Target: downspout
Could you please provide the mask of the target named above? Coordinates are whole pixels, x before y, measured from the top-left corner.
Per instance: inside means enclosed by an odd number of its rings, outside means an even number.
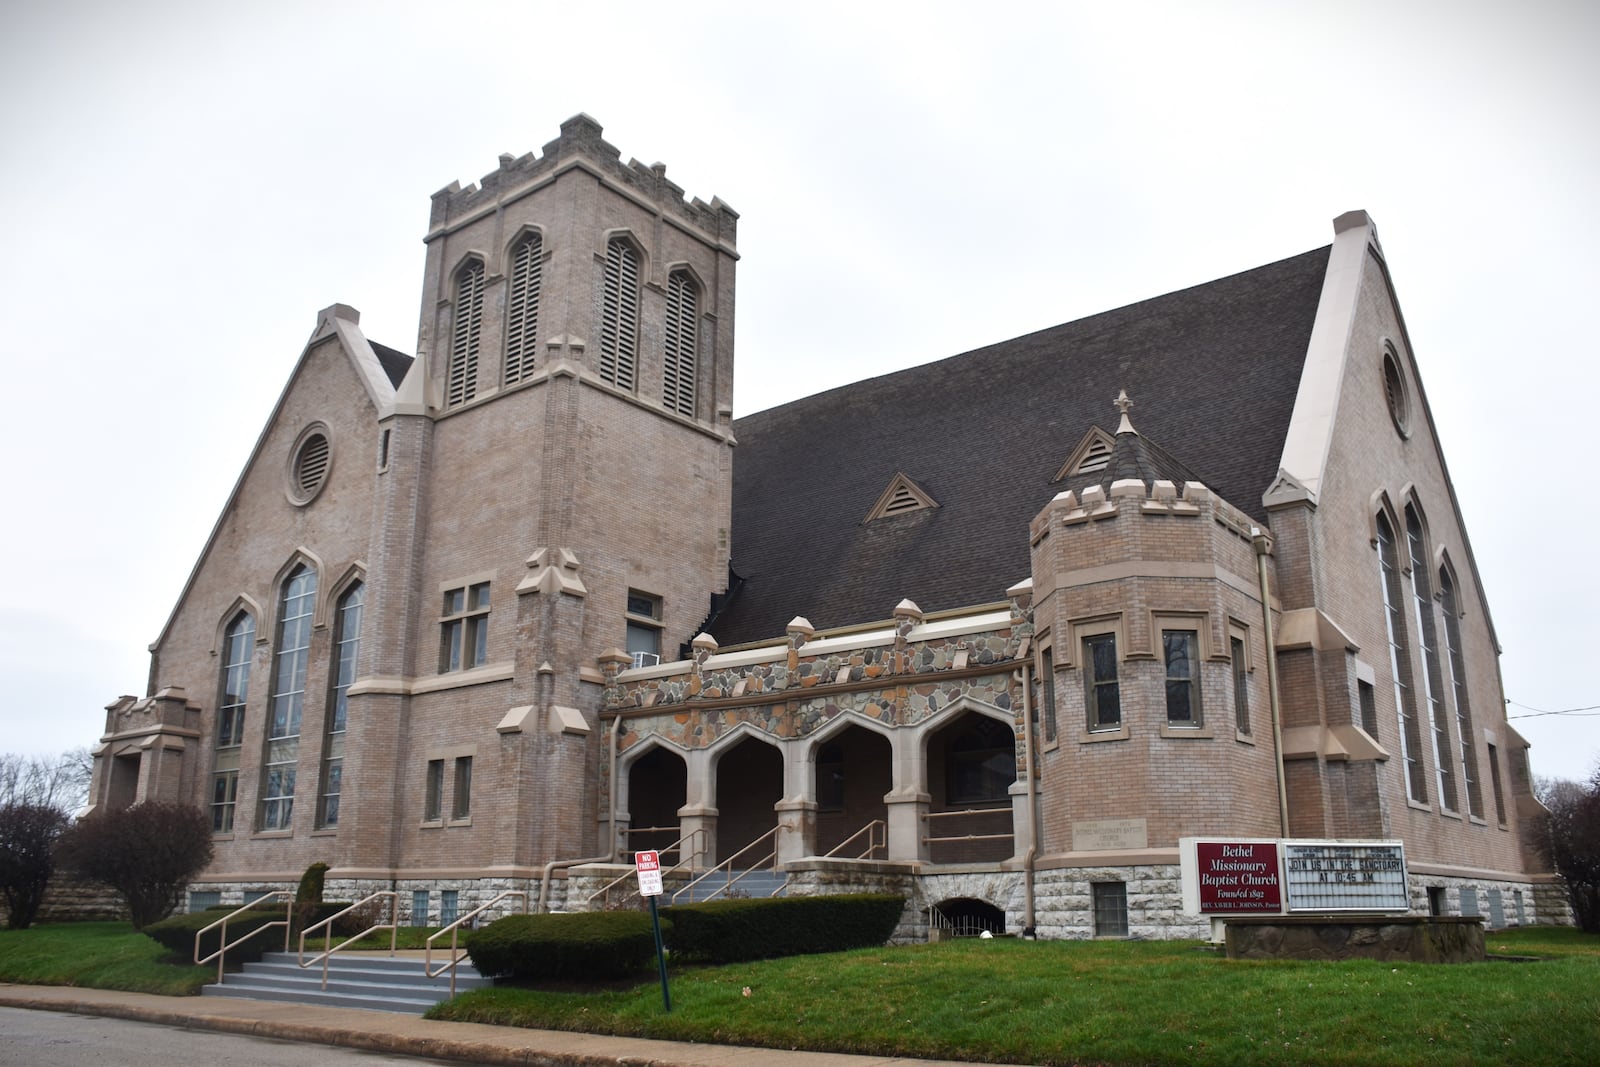
[[[1030,843],[1023,858],[1024,884],[1024,937],[1034,936],[1035,919],[1034,865],[1038,849],[1038,821],[1036,812],[1034,730],[1031,694],[1030,662],[1024,661],[1021,670],[1023,707],[1027,813]]]
[[[1289,825],[1285,766],[1283,752],[1281,705],[1277,671],[1275,637],[1270,605],[1267,558],[1271,545],[1269,537],[1258,528],[1251,527],[1251,536],[1256,555],[1266,643],[1266,662],[1269,691],[1269,702],[1273,731],[1281,836],[1289,836]]]
[[[620,730],[621,719],[619,714],[613,718],[608,744],[610,773],[608,781],[609,797],[608,852],[600,855],[566,860],[553,860],[546,864],[542,870],[539,893],[534,914],[544,913],[549,883],[556,869],[592,863],[613,862],[616,856],[617,840],[616,818],[617,814],[617,796],[616,779],[618,752],[618,737]]]

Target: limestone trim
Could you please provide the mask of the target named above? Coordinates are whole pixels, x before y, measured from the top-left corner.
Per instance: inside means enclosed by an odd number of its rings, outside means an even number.
[[[1341,650],[1352,653],[1360,652],[1360,646],[1338,624],[1318,608],[1301,608],[1282,612],[1276,632],[1276,649],[1281,652],[1308,648],[1323,651]]]
[[[1239,575],[1212,563],[1148,560],[1127,560],[1109,564],[1065,572],[1055,577],[1055,589],[1079,587],[1133,578],[1185,578],[1217,581],[1254,599],[1259,599],[1259,587],[1255,578]]]
[[[1180,864],[1180,850],[1176,848],[1147,848],[1128,850],[1089,851],[1080,852],[1072,851],[1042,855],[1036,859],[1035,866],[1039,870],[1157,865]]]
[[[410,696],[512,679],[515,673],[515,663],[508,661],[419,679],[400,676],[376,676],[360,679],[351,686],[347,693],[349,697],[372,694]]]

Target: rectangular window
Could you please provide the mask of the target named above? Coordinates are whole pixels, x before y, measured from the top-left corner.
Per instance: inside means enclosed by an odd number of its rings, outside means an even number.
[[[427,822],[437,822],[441,819],[444,766],[445,761],[441,759],[428,760],[427,768],[425,800],[423,820]]]
[[[1376,519],[1381,582],[1399,729],[1402,765],[1405,769],[1408,799],[1419,802],[1427,801],[1426,773],[1422,760],[1422,740],[1414,696],[1409,639],[1403,604],[1399,563],[1394,533],[1385,514],[1380,513]]]
[[[428,890],[414,890],[412,894],[412,902],[410,924],[414,926],[427,926],[430,907],[430,895]]]
[[[269,745],[268,762],[264,768],[260,818],[257,829],[262,831],[290,830],[296,781],[295,750],[298,746],[293,742],[279,742]]]
[[[458,917],[458,890],[441,890],[440,925],[447,926],[456,921]]]
[[[1195,631],[1181,630],[1162,630],[1162,638],[1166,675],[1166,703],[1168,724],[1180,726],[1199,726],[1201,722],[1198,635]]]
[[[1524,905],[1524,899],[1522,891],[1520,890],[1513,890],[1513,907],[1517,925],[1521,926],[1526,924],[1526,917]]]
[[[441,627],[440,673],[474,668],[487,662],[488,619],[490,608],[490,582],[483,582],[448,590],[444,594]]]
[[[1497,746],[1488,744],[1487,751],[1495,809],[1498,824],[1502,826],[1506,824],[1505,804]]]
[[[232,833],[234,826],[234,819],[237,794],[238,772],[234,770],[214,774],[211,809],[213,833]]]
[[[1487,889],[1487,896],[1489,915],[1489,927],[1493,929],[1503,929],[1506,925],[1502,890],[1496,887]]]
[[[202,912],[221,903],[221,891],[190,891],[189,896],[189,905],[187,910],[191,913]]]
[[[1234,705],[1236,717],[1236,728],[1238,733],[1248,735],[1251,731],[1248,694],[1248,667],[1245,642],[1239,637],[1230,635],[1229,642],[1232,665],[1234,692]]]
[[[1358,694],[1359,710],[1362,728],[1373,740],[1378,740],[1378,720],[1375,699],[1375,689],[1373,685],[1367,682],[1358,680]]]
[[[626,649],[632,657],[632,667],[654,666],[660,662],[662,635],[662,601],[659,596],[630,589],[627,596],[626,613]]]
[[[1054,679],[1055,674],[1052,648],[1046,647],[1040,650],[1039,675],[1039,704],[1038,713],[1042,720],[1043,738],[1046,743],[1054,743],[1057,739],[1057,727]]]
[[[1084,637],[1083,642],[1083,672],[1085,681],[1089,731],[1118,729],[1121,725],[1120,692],[1117,670],[1118,666],[1115,634],[1111,632]]]
[[[1429,712],[1436,783],[1442,810],[1455,812],[1458,808],[1454,769],[1454,755],[1449,732],[1449,714],[1445,705],[1435,606],[1429,574],[1424,536],[1416,510],[1409,504],[1405,510],[1407,538],[1412,569],[1412,588],[1421,651],[1424,663],[1423,693]]]
[[[1476,888],[1466,887],[1459,890],[1461,914],[1464,917],[1475,917],[1480,915],[1477,892]]]
[[[1430,916],[1443,916],[1447,914],[1446,891],[1443,886],[1427,887],[1427,893]]]
[[[473,756],[460,756],[455,759],[454,764],[453,797],[450,817],[455,820],[464,820],[469,818],[471,813],[471,785]]]
[[[1118,882],[1091,883],[1094,929],[1094,937],[1127,937],[1129,933],[1126,888],[1126,883]]]
[[[356,581],[340,599],[335,621],[334,658],[328,702],[316,823],[319,828],[335,828],[339,820],[342,783],[342,757],[344,738],[348,722],[348,692],[355,679],[364,601],[364,584]]]

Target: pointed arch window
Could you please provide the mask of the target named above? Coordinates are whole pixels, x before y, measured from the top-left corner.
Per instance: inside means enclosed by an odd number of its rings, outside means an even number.
[[[1470,815],[1479,818],[1483,816],[1481,792],[1472,719],[1459,620],[1460,612],[1454,582],[1448,567],[1441,567],[1439,573],[1440,604],[1444,620],[1444,635],[1453,684],[1462,775]]]
[[[535,364],[539,305],[542,282],[542,237],[534,231],[526,235],[512,247],[510,258],[511,273],[506,325],[504,384],[511,385],[521,381],[533,372]]]
[[[1434,604],[1423,530],[1418,512],[1412,504],[1405,507],[1405,519],[1413,582],[1414,601],[1424,665],[1424,696],[1428,706],[1432,732],[1433,751],[1440,802],[1443,809],[1453,811],[1458,808],[1453,753],[1449,730],[1449,714],[1444,701],[1442,669]]]
[[[668,409],[689,417],[695,416],[695,409],[698,303],[698,288],[687,271],[677,270],[669,276],[667,291],[667,308],[663,370],[663,402]]]
[[[1391,666],[1400,731],[1402,762],[1405,767],[1408,799],[1424,803],[1427,797],[1425,775],[1421,760],[1421,738],[1414,698],[1409,639],[1404,611],[1397,545],[1394,532],[1386,514],[1379,513],[1376,523],[1382,588]]]
[[[639,307],[640,257],[630,242],[620,236],[608,241],[604,271],[600,339],[600,375],[603,380],[620,388],[631,391],[635,388],[635,376]]]
[[[457,273],[446,396],[446,407],[453,407],[469,402],[476,397],[481,336],[485,273],[483,263],[475,259],[467,262]]]
[[[224,633],[216,739],[216,752],[213,769],[210,811],[214,833],[231,833],[234,827],[239,767],[239,749],[242,739],[249,684],[249,675],[255,640],[255,621],[248,612],[240,611],[229,623]]]
[[[258,830],[288,830],[291,824],[300,733],[317,582],[316,572],[304,564],[295,568],[284,581],[279,604],[279,617],[274,659],[273,690],[270,706],[258,823]]]
[[[322,829],[338,826],[342,781],[342,755],[348,720],[348,690],[355,680],[364,600],[364,584],[356,581],[340,598],[335,617],[334,658],[318,797],[317,825]]]

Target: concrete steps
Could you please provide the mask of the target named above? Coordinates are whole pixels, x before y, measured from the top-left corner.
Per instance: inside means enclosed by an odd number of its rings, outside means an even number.
[[[268,953],[260,962],[246,963],[241,973],[226,975],[223,983],[204,986],[202,995],[302,1003],[416,1014],[451,997],[449,973],[433,979],[425,977],[422,958],[337,954],[329,963],[327,990],[323,990],[321,964],[300,968],[293,953]],[[482,976],[464,960],[457,968],[456,992],[492,985],[492,980]]]

